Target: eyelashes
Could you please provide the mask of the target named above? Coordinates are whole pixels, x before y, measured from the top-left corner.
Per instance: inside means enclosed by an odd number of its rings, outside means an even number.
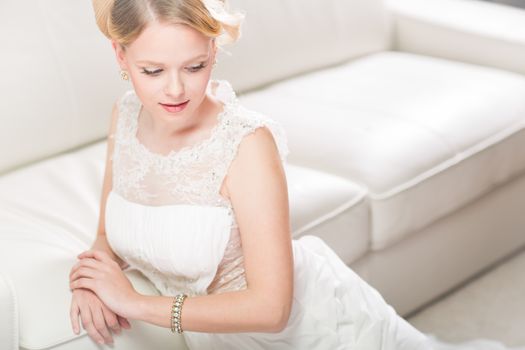
[[[143,69],[141,73],[152,76],[158,75],[162,70],[149,71],[145,69]]]
[[[197,66],[189,67],[188,70],[190,73],[194,73],[199,71],[205,67],[206,67],[206,64],[202,63]],[[141,73],[151,76],[155,76],[162,72],[162,69],[155,70],[153,71],[149,71],[143,68]]]

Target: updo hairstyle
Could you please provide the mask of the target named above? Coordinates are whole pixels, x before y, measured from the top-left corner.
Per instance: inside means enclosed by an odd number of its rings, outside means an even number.
[[[185,24],[212,38],[216,38],[218,47],[222,47],[222,45],[236,42],[241,37],[241,25],[245,16],[242,12],[232,13],[226,9],[227,0],[92,0],[97,24],[102,33],[110,40],[115,40],[124,49],[136,39],[148,24],[153,21],[169,24]]]

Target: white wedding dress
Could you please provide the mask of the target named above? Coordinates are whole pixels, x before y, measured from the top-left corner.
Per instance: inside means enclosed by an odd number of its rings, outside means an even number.
[[[228,81],[211,79],[206,92],[224,103],[224,109],[217,117],[217,123],[209,136],[197,144],[162,155],[148,150],[137,138],[138,117],[142,105],[133,89],[126,92],[119,101],[119,115],[113,156],[113,188],[108,196],[105,215],[107,239],[113,250],[126,262],[149,278],[162,295],[173,295],[183,292],[190,296],[227,292],[246,288],[241,242],[234,212],[230,202],[219,194],[221,183],[243,137],[264,125],[272,132],[284,165],[288,151],[284,130],[280,124],[269,118],[242,106]],[[294,267],[294,294],[292,311],[287,327],[280,333],[247,332],[233,333],[209,333],[184,331],[183,335],[189,349],[212,350],[252,350],[267,349],[290,350],[413,350],[436,349],[486,350],[507,349],[502,343],[483,339],[457,344],[441,343],[433,335],[420,332],[401,317],[385,301],[376,289],[369,285],[353,271],[317,236],[307,235],[293,241]]]

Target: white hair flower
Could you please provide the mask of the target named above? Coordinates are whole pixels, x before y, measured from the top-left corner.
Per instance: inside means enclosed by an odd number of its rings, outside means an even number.
[[[225,6],[225,2],[220,0],[202,0],[204,5],[210,14],[213,18],[227,26],[235,28],[239,27],[245,18],[245,14],[241,12],[231,13],[227,11]],[[234,41],[229,32],[223,29],[223,33],[217,38],[219,45],[229,43]],[[227,53],[231,55],[228,51]]]

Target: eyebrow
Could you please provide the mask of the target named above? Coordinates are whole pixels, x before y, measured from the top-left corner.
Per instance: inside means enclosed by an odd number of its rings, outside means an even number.
[[[156,62],[147,60],[138,60],[140,61],[136,61],[136,63],[147,64],[155,65],[160,66],[164,65],[161,63]],[[202,54],[200,55],[190,59],[182,63],[187,63],[191,61],[195,60],[199,58],[203,58],[208,56],[208,54]]]

